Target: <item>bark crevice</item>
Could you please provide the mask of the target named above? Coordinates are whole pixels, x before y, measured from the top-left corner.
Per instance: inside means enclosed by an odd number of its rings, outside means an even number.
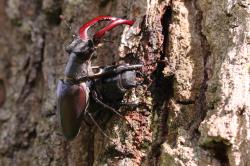
[[[153,98],[153,114],[155,114],[158,118],[159,119],[155,122],[156,124],[156,132],[154,137],[155,137],[152,143],[151,148],[148,154],[147,163],[149,165],[159,165],[161,153],[162,153],[161,149],[161,145],[166,141],[168,132],[167,121],[170,108],[170,101],[173,96],[173,89],[174,75],[168,76],[164,76],[163,71],[167,64],[163,63],[158,63],[157,67],[154,73],[153,72],[154,81],[152,85],[152,89],[151,91]],[[164,36],[163,41],[163,47],[161,53],[160,60],[165,60],[168,56],[169,31],[169,29],[172,18],[172,7],[170,2],[170,5],[165,8],[165,11],[161,19],[162,29],[162,35]]]
[[[6,92],[5,83],[3,79],[0,79],[0,109],[2,107],[5,102],[6,98]]]
[[[210,56],[211,55],[210,46],[207,40],[206,36],[202,31],[203,27],[202,26],[203,17],[203,13],[199,6],[198,2],[195,1],[194,4],[195,9],[197,10],[196,19],[196,23],[195,28],[198,33],[200,37],[201,46],[202,50],[203,62],[203,80],[200,87],[199,93],[195,101],[195,109],[197,113],[196,112],[196,117],[197,117],[190,130],[191,132],[192,138],[197,131],[198,133],[198,130],[197,130],[200,125],[200,124],[205,118],[208,110],[207,105],[206,93],[208,85],[207,84],[207,83],[209,79],[208,75],[208,71],[207,67],[208,59]]]
[[[45,44],[45,33],[44,33],[37,35],[37,43],[34,43],[37,51],[34,56],[31,54],[27,61],[28,62],[24,65],[24,69],[26,73],[26,75],[25,82],[23,86],[17,101],[17,103],[22,103],[29,95],[32,91],[32,89],[36,87],[37,84],[42,84],[39,82],[43,79],[40,78],[43,77],[43,71],[42,73],[44,56]]]

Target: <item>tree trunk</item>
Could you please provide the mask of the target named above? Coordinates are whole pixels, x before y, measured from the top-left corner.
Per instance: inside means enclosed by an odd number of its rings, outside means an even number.
[[[0,120],[0,165],[122,165],[133,165],[206,166],[210,165],[217,166],[250,166],[250,51],[250,2],[246,0],[213,1],[209,0],[135,0],[125,0],[121,1],[109,0],[42,0],[28,0],[24,1],[14,0],[0,0]],[[122,107],[118,110],[124,115],[124,119],[112,114],[107,110],[96,108],[100,112],[99,116],[95,116],[96,120],[102,128],[103,132],[99,130],[95,125],[90,125],[83,122],[81,131],[73,141],[69,142],[64,139],[58,125],[56,113],[56,86],[58,81],[63,75],[65,64],[68,57],[64,48],[70,41],[72,36],[82,24],[99,15],[109,15],[137,20],[133,27],[117,28],[105,35],[106,39],[113,42],[104,42],[104,46],[97,49],[97,58],[93,63],[97,65],[105,65],[117,62],[143,63],[150,64],[142,69],[147,76],[146,83],[127,92],[124,101],[142,103],[132,107]],[[66,23],[58,17],[63,14],[73,29],[69,30]],[[104,131],[109,138],[103,136]]]

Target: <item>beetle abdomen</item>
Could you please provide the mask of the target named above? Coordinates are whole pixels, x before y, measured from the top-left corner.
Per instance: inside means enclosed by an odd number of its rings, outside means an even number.
[[[85,110],[87,108],[89,91],[85,84],[84,83],[80,84],[73,84],[60,80],[57,87],[57,111],[59,118],[59,122],[63,133],[65,137],[69,140],[73,139],[78,133],[81,125],[82,115],[82,114]]]

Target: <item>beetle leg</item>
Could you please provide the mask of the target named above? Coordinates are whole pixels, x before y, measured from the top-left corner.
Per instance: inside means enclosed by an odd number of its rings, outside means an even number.
[[[115,109],[104,103],[98,99],[96,91],[93,90],[92,92],[92,96],[95,101],[100,104],[105,108],[112,111],[113,112],[118,115],[121,119],[125,120],[129,125],[131,123],[123,116],[117,111]],[[88,112],[87,112],[88,114],[90,113]]]
[[[105,108],[110,110],[116,114],[123,119],[125,118],[117,111],[113,108],[104,103],[100,100],[98,99],[96,91],[93,90],[92,92],[92,96],[95,101],[99,104],[100,104]]]
[[[103,130],[98,124],[95,120],[91,114],[92,113],[86,112],[90,118],[96,126],[101,132],[104,136],[113,142],[114,142]]]
[[[153,105],[142,102],[136,103],[138,102],[121,102],[120,105],[121,106],[135,107],[143,106],[147,105],[151,106]]]
[[[110,66],[106,68],[100,68],[100,71],[97,73],[93,75],[98,78],[107,76],[116,75],[124,72],[127,71],[137,70],[143,67],[143,65],[141,64],[131,65],[125,64],[127,65],[118,65]]]
[[[88,113],[90,112],[86,112],[85,110],[84,115],[82,119],[86,125],[91,126],[91,125],[85,118],[87,114]]]
[[[107,77],[120,74],[121,73],[127,71],[137,70],[143,67],[143,65],[141,64],[131,65],[125,64],[127,65],[120,65],[110,66],[106,68],[104,68],[100,67],[99,71],[96,73],[95,74],[83,77],[80,78],[74,81],[74,83],[78,83],[85,82],[88,80],[95,80],[95,79]],[[97,67],[93,68],[95,69],[99,68]]]

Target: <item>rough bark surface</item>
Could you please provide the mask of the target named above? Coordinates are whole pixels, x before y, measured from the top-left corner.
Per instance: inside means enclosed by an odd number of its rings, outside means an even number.
[[[0,165],[122,165],[140,165],[227,166],[250,166],[250,24],[250,2],[246,0],[227,0],[223,1],[201,0],[125,0],[121,1],[111,0],[28,0],[24,1],[16,0],[0,0],[0,142]],[[124,27],[117,28],[106,35],[105,39],[113,42],[105,42],[97,51],[98,58],[93,63],[100,65],[111,64],[115,62],[125,62],[150,64],[160,60],[166,62],[148,66],[143,68],[143,72],[148,75],[147,84],[137,87],[126,94],[124,101],[144,103],[134,107],[122,107],[118,110],[124,114],[126,121],[98,107],[101,112],[96,119],[110,139],[106,138],[96,127],[82,123],[82,128],[77,138],[69,143],[64,139],[58,126],[56,114],[56,83],[63,75],[65,64],[68,57],[64,49],[71,37],[83,23],[99,15],[110,15],[137,20],[131,28]],[[58,18],[63,14],[71,24],[72,30],[68,29],[66,24]]]

